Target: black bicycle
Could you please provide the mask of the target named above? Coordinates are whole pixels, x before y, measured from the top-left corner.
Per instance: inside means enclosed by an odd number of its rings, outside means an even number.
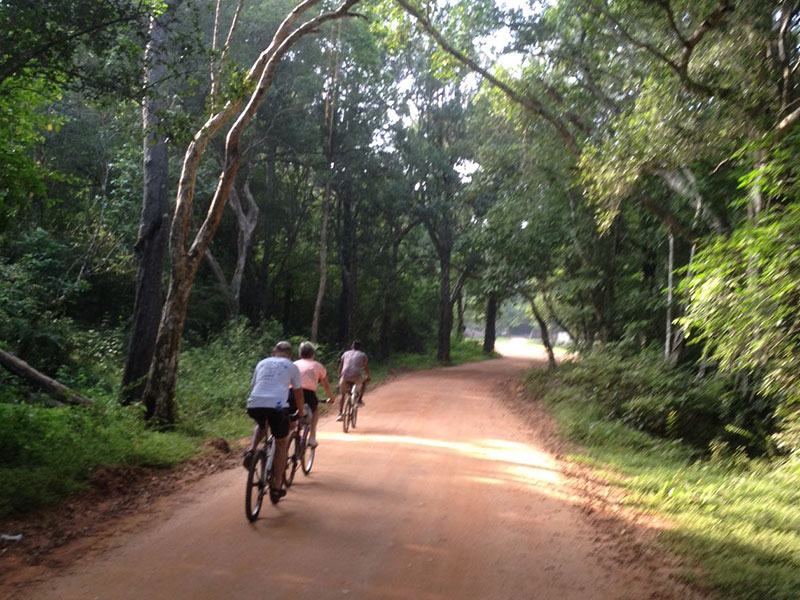
[[[276,448],[276,440],[271,433],[257,449],[252,456],[248,470],[245,502],[246,514],[248,521],[253,522],[258,518],[265,493],[269,493],[270,500],[274,503],[278,502],[280,498],[273,490],[273,471]]]
[[[311,418],[309,413],[309,419],[299,424],[290,434],[288,446],[288,460],[286,482],[287,487],[291,487],[299,467],[306,476],[310,473],[313,466],[315,455],[315,447],[309,446],[308,442],[310,434],[310,428]]]
[[[268,492],[271,503],[277,504],[282,496],[273,484],[273,475],[277,441],[271,433],[253,454],[248,469],[245,503],[246,515],[249,521],[253,522],[258,518],[263,502],[264,495]],[[287,483],[287,488],[291,484],[288,471],[289,465],[287,460],[287,469],[284,473],[284,479]],[[298,417],[296,412],[290,416],[290,421],[296,421]],[[294,467],[292,471],[292,479],[295,471]]]

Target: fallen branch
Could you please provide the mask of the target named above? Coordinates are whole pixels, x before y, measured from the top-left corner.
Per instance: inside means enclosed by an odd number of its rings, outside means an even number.
[[[87,406],[91,404],[90,400],[51,378],[38,371],[21,359],[11,354],[0,349],[0,364],[11,372],[33,383],[55,397],[61,402],[73,405],[83,406]]]

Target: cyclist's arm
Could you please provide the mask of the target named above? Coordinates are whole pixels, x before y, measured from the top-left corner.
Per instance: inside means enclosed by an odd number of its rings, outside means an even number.
[[[370,380],[371,378],[368,366],[368,361],[366,357],[364,360],[363,368],[365,372],[366,376],[366,380]]]

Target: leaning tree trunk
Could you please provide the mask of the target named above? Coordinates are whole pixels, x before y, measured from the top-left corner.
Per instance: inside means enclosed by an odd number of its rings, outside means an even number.
[[[168,150],[162,115],[165,105],[159,88],[166,76],[167,64],[166,52],[167,46],[166,23],[181,0],[169,0],[165,14],[151,18],[149,40],[145,54],[145,69],[144,84],[152,90],[144,98],[142,106],[143,140],[143,202],[137,242],[134,247],[137,263],[137,279],[132,323],[127,355],[120,392],[122,404],[129,404],[142,398],[156,341],[162,304],[162,283],[163,261],[166,248],[169,204],[168,195],[168,179],[169,175]]]
[[[178,365],[178,355],[192,283],[205,252],[217,229],[241,160],[240,142],[243,131],[255,114],[272,82],[277,65],[288,50],[304,35],[318,31],[321,24],[333,19],[352,16],[348,11],[359,0],[347,0],[336,10],[309,20],[293,30],[294,25],[301,15],[321,0],[306,0],[291,11],[276,32],[269,47],[261,53],[248,74],[247,82],[257,85],[227,135],[225,146],[225,162],[205,219],[189,249],[187,246],[196,179],[200,158],[213,136],[240,108],[245,99],[230,101],[218,112],[211,116],[195,135],[185,154],[170,233],[171,280],[167,298],[162,314],[155,351],[143,398],[151,421],[160,426],[171,425],[175,418],[174,396]]]
[[[539,311],[534,298],[529,298],[529,300],[533,314],[540,328],[541,337],[548,356],[548,368],[553,371],[556,367],[556,361],[549,335],[549,331],[546,322]]]
[[[465,308],[464,303],[463,292],[461,289],[457,295],[456,308],[457,306],[457,338],[459,341],[463,341],[465,336]]]
[[[487,302],[486,319],[484,334],[483,353],[490,354],[495,350],[496,334],[497,300],[496,294],[490,294]]]
[[[231,205],[236,215],[238,225],[237,248],[237,260],[231,280],[230,287],[234,314],[239,314],[242,283],[248,254],[252,245],[252,240],[258,220],[259,209],[250,189],[250,178],[248,177],[243,186],[247,209],[245,210],[233,188],[231,196]]]

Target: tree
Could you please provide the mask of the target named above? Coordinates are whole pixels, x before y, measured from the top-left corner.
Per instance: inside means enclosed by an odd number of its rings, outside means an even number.
[[[245,128],[254,115],[265,94],[271,85],[278,63],[293,45],[324,22],[348,16],[356,0],[348,0],[337,9],[308,20],[294,29],[295,24],[304,13],[317,4],[320,0],[306,0],[289,13],[274,35],[269,47],[264,50],[249,71],[246,82],[255,87],[243,108],[245,98],[241,96],[228,102],[217,112],[212,115],[195,135],[185,154],[170,233],[170,247],[171,269],[169,288],[159,327],[155,350],[144,395],[149,417],[160,425],[171,425],[175,420],[174,393],[178,362],[178,355],[192,283],[204,254],[217,228],[241,160],[240,139]],[[199,161],[211,138],[234,115],[236,120],[226,136],[224,169],[221,173],[207,214],[191,246],[187,248],[191,212]]]
[[[169,58],[168,29],[182,0],[166,0],[163,14],[151,16],[148,43],[145,50],[144,88],[148,89],[142,101],[143,165],[143,201],[138,234],[134,250],[137,262],[137,279],[130,338],[120,393],[124,405],[141,399],[154,350],[162,301],[162,267],[166,248],[169,202],[169,164],[167,135],[164,114],[166,103],[164,90]]]

